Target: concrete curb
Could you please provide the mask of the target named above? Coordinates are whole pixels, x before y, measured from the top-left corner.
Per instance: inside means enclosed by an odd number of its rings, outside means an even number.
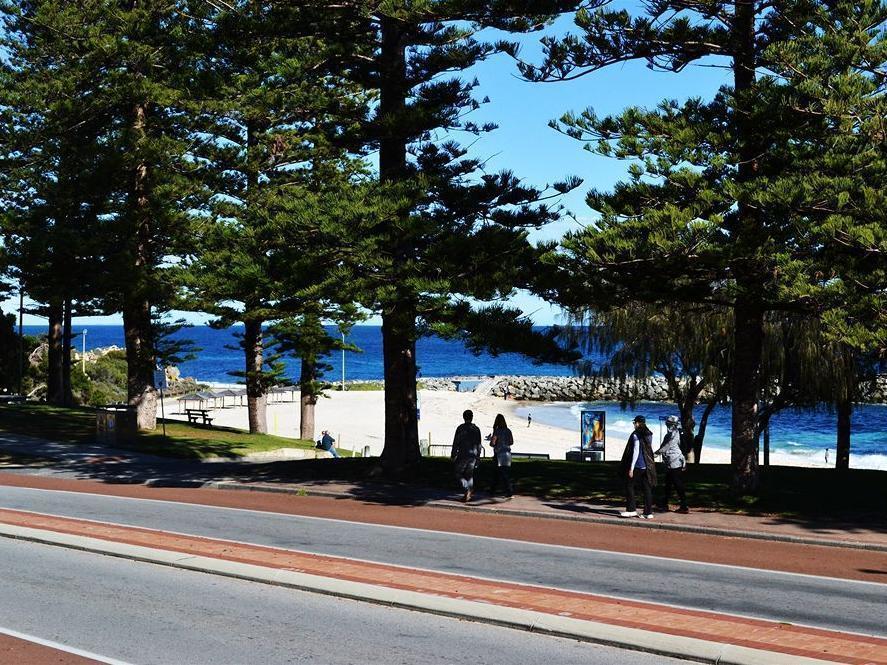
[[[0,524],[0,537],[32,542],[239,579],[451,617],[641,651],[720,665],[819,665],[832,662],[637,629],[460,599],[437,596],[291,571],[185,554],[177,552],[43,530]]]
[[[887,545],[854,541],[828,540],[754,531],[728,529],[690,525],[656,523],[656,521],[561,514],[533,510],[496,507],[467,506],[442,500],[428,500],[427,506],[449,510],[492,513],[493,514],[538,518],[644,529],[655,529],[668,531],[776,542],[881,552],[887,552]],[[210,489],[250,491],[288,494],[300,496],[313,496],[355,499],[353,495],[343,492],[302,487],[298,488],[273,486],[257,484],[222,481],[209,481],[198,485]]]

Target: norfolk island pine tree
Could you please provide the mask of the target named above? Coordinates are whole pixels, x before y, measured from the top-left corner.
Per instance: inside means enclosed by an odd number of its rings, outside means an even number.
[[[512,46],[484,41],[476,32],[487,27],[514,33],[542,28],[550,16],[576,8],[577,2],[483,2],[463,0],[385,1],[342,1],[330,12],[343,37],[367,45],[372,57],[354,61],[353,70],[360,84],[379,93],[379,105],[366,133],[367,144],[379,150],[379,187],[373,212],[361,222],[353,252],[360,256],[358,276],[359,301],[368,311],[381,313],[385,387],[385,439],[381,469],[394,474],[411,467],[419,461],[416,403],[416,338],[439,325],[453,331],[477,320],[465,306],[468,298],[484,301],[504,297],[521,284],[522,272],[535,255],[524,230],[558,218],[560,211],[543,200],[578,185],[576,180],[558,184],[548,193],[522,184],[512,173],[486,174],[481,160],[471,158],[451,137],[456,130],[476,135],[495,128],[467,122],[464,116],[479,105],[472,95],[474,83],[444,76],[450,72],[458,74],[477,62]],[[518,313],[494,307],[493,318],[501,320],[503,313],[518,326]]]
[[[151,0],[99,3],[9,2],[4,7],[13,13],[40,12],[41,26],[55,33],[53,56],[62,64],[83,68],[81,80],[92,84],[78,101],[85,104],[98,132],[93,137],[113,165],[104,172],[105,197],[96,216],[100,222],[95,229],[104,251],[99,257],[105,279],[100,290],[99,308],[107,312],[121,311],[123,315],[128,367],[127,392],[130,403],[135,407],[139,428],[152,430],[156,421],[156,398],[153,386],[154,353],[151,321],[152,307],[169,296],[163,273],[168,257],[178,254],[190,236],[183,231],[184,211],[191,206],[188,174],[194,167],[187,160],[187,123],[178,105],[184,95],[179,67],[189,43],[187,26],[203,3],[195,3],[194,12],[188,11],[187,2],[161,3]],[[68,129],[75,133],[83,129],[79,124]],[[62,67],[60,77],[70,72]]]
[[[808,82],[797,70],[809,66],[812,41],[803,53],[786,47],[808,33],[844,37],[835,27],[844,20],[856,24],[848,57],[863,65],[877,44],[872,28],[850,3],[839,3],[838,12],[817,2],[775,6],[743,0],[736,2],[649,3],[639,19],[618,11],[580,12],[576,17],[583,36],[548,41],[548,59],[539,67],[524,65],[524,74],[533,79],[568,79],[627,59],[646,59],[651,66],[676,71],[705,56],[728,57],[734,73],[734,85],[724,87],[713,101],[665,102],[657,110],[631,109],[614,118],[599,118],[592,112],[566,116],[558,127],[601,153],[635,161],[630,170],[631,179],[608,194],[592,191],[587,200],[603,216],[593,229],[565,240],[568,269],[579,288],[558,295],[566,305],[580,306],[584,302],[623,302],[641,297],[650,302],[677,300],[731,307],[735,321],[731,391],[733,409],[732,456],[736,489],[753,491],[758,481],[756,450],[757,418],[765,312],[775,310],[821,313],[835,307],[837,293],[847,288],[847,275],[833,277],[823,262],[824,249],[835,251],[834,233],[828,233],[828,213],[812,203],[823,191],[840,201],[833,187],[850,173],[819,161],[826,141],[838,128],[858,143],[867,140],[830,113],[829,96],[811,97],[797,94]],[[854,201],[871,198],[871,187],[859,177],[852,179]],[[872,19],[883,9],[878,2],[860,9]],[[812,176],[833,186],[811,191]],[[870,151],[864,151],[867,170],[878,169]]]
[[[241,321],[245,327],[241,341],[246,363],[244,372],[238,372],[246,381],[250,432],[267,432],[265,408],[268,389],[282,379],[282,365],[266,362],[269,340],[264,323],[308,314],[337,319],[350,305],[346,278],[340,271],[339,239],[348,233],[344,209],[359,189],[364,168],[360,158],[350,153],[349,129],[366,115],[367,97],[335,71],[334,49],[299,8],[240,2],[212,14],[203,63],[198,63],[197,74],[208,94],[194,106],[200,133],[199,155],[206,167],[206,203],[194,219],[201,243],[183,271],[182,307],[213,313],[220,328]]]
[[[97,58],[83,57],[57,36],[62,32],[78,43],[94,37],[96,9],[72,8],[56,2],[5,3],[2,7],[3,27],[2,45],[7,57],[0,68],[0,107],[4,116],[2,187],[5,211],[4,237],[19,282],[48,320],[48,402],[71,403],[70,359],[71,321],[75,306],[79,314],[96,313],[102,286],[102,258],[109,254],[98,216],[103,212],[110,192],[106,184],[115,167],[113,155],[100,140],[110,116],[96,102],[102,83],[96,78]]]

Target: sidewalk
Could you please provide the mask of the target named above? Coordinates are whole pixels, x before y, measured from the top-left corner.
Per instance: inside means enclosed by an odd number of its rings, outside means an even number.
[[[515,583],[486,580],[302,552],[19,511],[0,509],[0,535],[233,577],[491,623],[720,664],[755,665],[832,662],[858,664],[887,663],[887,640],[781,623]]]
[[[674,512],[656,513],[653,520],[619,517],[620,507],[517,495],[509,499],[488,496],[480,491],[469,504],[462,503],[457,492],[382,483],[351,483],[339,481],[307,481],[295,483],[268,483],[241,481],[216,481],[204,485],[212,488],[288,493],[356,499],[374,498],[401,505],[419,504],[447,509],[614,525],[653,530],[662,530],[805,544],[862,549],[887,552],[887,529],[868,528],[825,522],[813,522],[773,516],[760,516],[723,513],[707,510],[695,510],[685,516]]]
[[[0,449],[55,460],[60,463],[36,473],[60,477],[90,479],[114,483],[133,483],[159,487],[204,487],[337,497],[397,505],[424,505],[448,509],[614,525],[641,529],[672,531],[887,552],[887,522],[875,525],[841,523],[771,516],[759,516],[696,510],[687,515],[656,513],[653,520],[618,518],[619,507],[592,504],[579,500],[542,499],[531,496],[517,495],[509,500],[488,497],[481,491],[470,504],[462,504],[457,491],[382,482],[306,481],[292,482],[282,478],[267,483],[259,465],[246,462],[202,462],[159,457],[130,450],[108,448],[97,444],[88,446],[57,443],[31,437],[0,432]],[[34,472],[23,468],[22,473]]]

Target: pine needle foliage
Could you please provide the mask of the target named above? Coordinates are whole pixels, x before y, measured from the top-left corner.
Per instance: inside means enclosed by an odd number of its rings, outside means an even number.
[[[550,295],[569,307],[619,305],[635,300],[657,303],[681,302],[731,309],[733,317],[731,400],[733,409],[732,456],[737,491],[754,491],[758,484],[756,438],[766,314],[775,311],[816,317],[827,323],[828,335],[857,348],[883,347],[885,240],[884,72],[886,3],[882,2],[759,2],[755,0],[680,2],[650,0],[637,15],[611,8],[577,13],[578,34],[547,42],[547,59],[538,66],[523,65],[524,75],[536,79],[567,79],[631,59],[645,60],[651,68],[679,72],[707,57],[707,64],[724,58],[733,70],[733,84],[722,87],[713,99],[665,100],[655,109],[629,108],[617,115],[600,117],[592,110],[567,114],[553,126],[597,153],[630,162],[628,178],[610,191],[591,191],[587,202],[601,217],[587,231],[569,236],[550,260],[563,267],[562,288],[551,288]]]
[[[394,474],[413,467],[419,459],[416,401],[417,337],[441,323],[452,326],[463,302],[502,300],[523,284],[535,257],[526,232],[560,217],[560,210],[553,200],[579,183],[571,178],[542,189],[526,184],[511,171],[489,172],[482,159],[471,156],[455,137],[467,136],[469,140],[495,129],[495,125],[472,122],[471,115],[484,102],[474,96],[477,82],[461,74],[477,63],[517,46],[507,40],[496,40],[494,30],[519,34],[544,28],[557,13],[575,10],[576,2],[553,1],[401,0],[346,0],[331,8],[325,3],[308,3],[332,16],[344,39],[367,47],[359,59],[342,55],[357,83],[378,95],[378,105],[364,132],[365,145],[378,150],[379,166],[375,205],[360,221],[356,231],[347,241],[362,267],[356,276],[362,306],[382,316],[386,405],[383,469]]]

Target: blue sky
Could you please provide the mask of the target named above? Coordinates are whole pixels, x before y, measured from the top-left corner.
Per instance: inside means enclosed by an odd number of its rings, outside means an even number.
[[[478,123],[497,122],[499,129],[483,136],[472,145],[472,154],[488,159],[487,168],[492,171],[508,169],[527,182],[537,186],[557,181],[568,175],[576,175],[583,179],[583,185],[563,198],[562,202],[581,224],[594,218],[584,201],[585,194],[590,188],[609,189],[624,176],[626,165],[615,160],[596,156],[582,149],[581,144],[550,129],[547,123],[568,111],[580,111],[591,106],[600,115],[618,112],[629,105],[652,107],[664,99],[684,99],[695,96],[710,97],[727,81],[729,72],[721,68],[692,66],[680,74],[652,72],[641,62],[618,65],[571,82],[553,83],[529,83],[518,78],[514,62],[506,56],[498,56],[478,65],[462,75],[467,81],[475,77],[480,81],[477,98],[489,97],[491,101],[473,114],[471,119]],[[519,294],[511,301],[539,324],[551,324],[559,319],[559,309],[527,294]],[[567,230],[577,228],[576,221],[566,219],[533,233],[533,239],[557,239]],[[537,34],[523,37],[521,56],[528,61],[537,60],[540,52]],[[82,325],[121,322],[120,316],[79,318],[75,322]],[[553,28],[559,32],[570,29],[571,20],[566,16]],[[206,321],[207,317],[189,313],[184,316],[194,323]],[[18,299],[3,304],[3,312],[15,311]],[[42,324],[43,319],[26,315],[25,324]],[[459,134],[456,139],[466,143],[474,137]]]

